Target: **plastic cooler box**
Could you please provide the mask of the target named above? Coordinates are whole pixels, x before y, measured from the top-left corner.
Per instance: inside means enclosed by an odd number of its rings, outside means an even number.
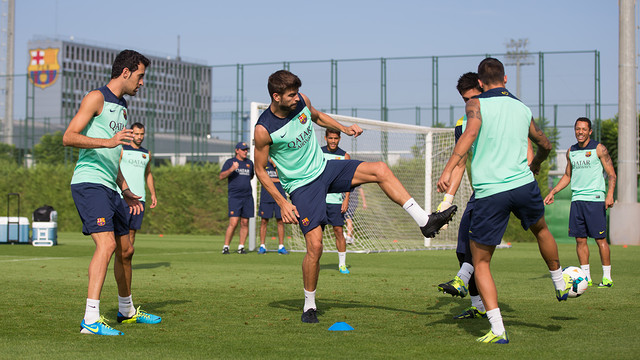
[[[32,244],[35,246],[48,246],[57,245],[57,222],[32,222]]]
[[[0,243],[8,243],[9,239],[12,241],[16,241],[16,240],[20,243],[29,243],[29,222],[28,218],[24,217],[0,217]]]

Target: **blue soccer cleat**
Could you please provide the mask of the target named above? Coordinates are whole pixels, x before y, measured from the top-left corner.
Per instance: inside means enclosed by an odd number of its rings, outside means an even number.
[[[278,254],[286,255],[290,254],[289,253],[284,246],[278,250]]]
[[[156,324],[161,322],[161,317],[154,315],[148,313],[142,310],[138,307],[135,314],[131,317],[127,317],[123,316],[119,311],[116,318],[119,323],[135,323],[152,324]]]
[[[124,333],[120,331],[114,329],[108,325],[105,318],[102,315],[99,320],[93,323],[89,324],[85,323],[84,319],[82,320],[80,333],[85,334],[102,335],[113,336],[124,335]]]
[[[613,283],[613,281],[609,279],[603,277],[602,282],[597,286],[600,288],[608,288],[612,287]]]
[[[476,340],[478,342],[483,343],[504,344],[508,344],[509,342],[506,331],[501,335],[499,336],[495,335],[491,330],[488,333],[481,337]]]
[[[568,297],[569,293],[573,286],[573,281],[569,275],[565,274],[563,274],[563,278],[565,285],[565,289],[563,290],[557,290],[556,288],[556,297],[558,301],[566,301]]]
[[[267,252],[266,248],[261,246],[260,246],[258,250],[258,254],[266,254]]]
[[[343,274],[348,274],[351,272],[348,269],[346,265],[344,265],[339,267],[339,272]]]

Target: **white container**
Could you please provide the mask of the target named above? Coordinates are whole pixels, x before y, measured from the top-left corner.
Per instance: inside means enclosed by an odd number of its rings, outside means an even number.
[[[29,243],[29,222],[28,218],[24,217],[0,217],[0,243],[8,243],[10,239],[13,242],[18,241],[18,243]]]
[[[57,245],[57,222],[32,222],[32,246],[50,246]]]

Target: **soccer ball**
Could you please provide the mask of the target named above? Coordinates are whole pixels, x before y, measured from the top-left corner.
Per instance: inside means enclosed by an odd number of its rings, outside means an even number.
[[[569,290],[568,297],[575,298],[581,296],[586,290],[588,286],[588,281],[586,273],[580,268],[575,266],[570,266],[563,269],[563,276],[566,282],[571,284],[571,289]]]

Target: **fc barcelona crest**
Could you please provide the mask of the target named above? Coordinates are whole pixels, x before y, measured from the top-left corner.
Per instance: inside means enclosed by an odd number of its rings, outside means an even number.
[[[587,151],[585,154],[586,157],[590,157],[591,155],[591,151]]]
[[[304,113],[302,113],[298,118],[300,122],[300,123],[304,125],[307,121],[307,115]]]
[[[55,83],[59,74],[60,68],[58,61],[58,55],[59,49],[48,48],[46,49],[35,49],[29,50],[30,60],[27,71],[28,71],[30,81],[36,86],[43,89]]]

